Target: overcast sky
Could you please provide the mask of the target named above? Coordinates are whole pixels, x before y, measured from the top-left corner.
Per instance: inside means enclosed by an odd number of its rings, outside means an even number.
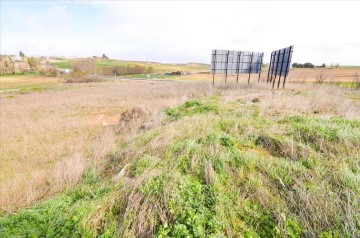
[[[112,58],[128,60],[136,60],[175,63],[197,62],[210,63],[211,49],[223,49],[265,52],[265,62],[269,61],[271,51],[293,45],[295,46],[292,62],[311,62],[317,64],[339,63],[343,65],[360,65],[360,35],[359,18],[360,2],[330,1],[308,1],[292,2],[258,1],[254,2],[238,1],[200,1],[196,2],[142,1],[125,2],[103,1],[76,2],[64,1],[1,1],[1,54],[17,54],[21,49],[26,55],[67,56],[89,56],[105,54]]]

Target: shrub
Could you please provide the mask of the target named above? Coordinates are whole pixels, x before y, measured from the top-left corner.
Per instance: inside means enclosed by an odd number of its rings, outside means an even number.
[[[215,105],[211,103],[205,104],[201,104],[200,101],[196,100],[191,100],[189,101],[188,101],[184,104],[176,108],[168,108],[164,111],[166,115],[170,117],[170,118],[177,119],[184,116],[188,115],[205,113],[210,111],[217,112],[219,108]]]
[[[73,71],[76,72],[81,72],[87,74],[94,74],[95,72],[95,60],[91,59],[85,59],[83,60],[76,60],[72,61]]]
[[[360,89],[360,78],[357,73],[355,73],[353,79],[351,86],[352,89],[356,89],[356,90]]]
[[[69,74],[65,76],[65,83],[83,83],[100,82],[104,80],[100,78],[95,76],[87,76],[87,74],[85,72],[76,70],[78,71],[73,71]]]
[[[48,77],[57,77],[58,73],[58,71],[54,68],[45,68],[47,69],[42,69],[40,72],[41,75]]]
[[[27,62],[29,65],[32,71],[34,71],[34,72],[38,70],[39,66],[39,64],[38,60],[34,57],[29,57],[28,59],[27,57]]]
[[[153,67],[149,66],[148,67],[137,65],[132,66],[128,65],[127,66],[123,66],[117,65],[119,66],[108,66],[103,69],[102,74],[105,75],[128,75],[139,74],[152,73],[153,71]]]

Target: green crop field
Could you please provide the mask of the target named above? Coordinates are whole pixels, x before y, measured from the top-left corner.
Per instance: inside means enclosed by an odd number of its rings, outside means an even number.
[[[50,64],[57,67],[61,69],[72,69],[72,65],[70,61],[58,61],[54,62],[51,62]]]

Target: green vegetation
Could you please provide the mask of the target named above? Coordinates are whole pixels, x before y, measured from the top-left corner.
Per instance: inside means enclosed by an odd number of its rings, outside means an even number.
[[[303,64],[299,63],[293,63],[292,66],[294,68],[316,68],[314,67],[316,66],[311,63],[308,62]],[[324,66],[321,67],[325,68],[325,63]]]
[[[40,83],[33,83],[21,84],[15,85],[11,87],[7,87],[3,90],[6,92],[11,92],[13,91],[18,92],[24,94],[31,91],[40,91],[47,90],[53,88],[53,86],[58,84],[58,82],[42,82]]]
[[[72,69],[72,63],[69,61],[56,61],[54,62],[50,62],[50,66],[51,65],[55,66],[61,69]]]
[[[192,115],[198,113],[203,113],[209,111],[217,112],[219,110],[218,109],[217,105],[211,103],[205,104],[200,103],[198,100],[193,100],[187,102],[183,105],[176,108],[169,108],[165,110],[165,114],[170,117],[176,119],[180,118],[187,115]]]
[[[0,77],[5,77],[3,78],[8,77],[23,76],[36,76],[41,74],[37,72],[26,72],[24,73],[20,73],[8,74],[4,74],[0,75]]]
[[[360,237],[360,122],[339,117],[326,117],[320,114],[308,116],[264,116],[260,114],[257,101],[245,103],[240,100],[226,103],[218,96],[188,101],[179,107],[165,109],[165,118],[161,124],[141,133],[130,141],[125,142],[105,158],[107,165],[106,170],[98,175],[90,170],[85,174],[81,183],[75,188],[60,195],[14,214],[4,214],[0,221],[0,237],[138,237],[328,237]],[[131,167],[123,177],[115,181],[111,179],[129,163]]]

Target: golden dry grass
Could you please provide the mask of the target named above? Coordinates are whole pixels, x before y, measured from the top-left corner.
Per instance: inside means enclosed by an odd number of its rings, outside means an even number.
[[[317,68],[315,69],[291,69],[288,76],[287,82],[301,82],[299,83],[308,82],[316,82],[321,78],[324,82],[328,83],[337,82],[351,82],[353,79],[355,74],[360,75],[360,68],[345,68],[331,69],[327,68],[325,69]],[[182,79],[201,79],[212,80],[212,74],[189,74],[191,75],[180,76],[177,78]],[[263,68],[260,79],[261,78],[262,81],[266,80],[267,75],[268,71],[268,68]],[[239,75],[239,80],[244,81],[248,81],[248,75],[246,74]],[[258,81],[258,75],[252,73],[251,78],[252,83]],[[228,81],[236,81],[236,75],[228,75]],[[217,75],[214,77],[218,80],[224,80],[224,75]]]
[[[359,75],[360,73],[360,68],[340,68],[332,69],[328,68],[324,69],[318,68],[316,69],[291,69],[288,79],[293,82],[301,82],[305,81],[308,82],[312,82],[316,81],[320,79],[320,76],[324,81],[325,82],[350,82],[352,81],[355,74]]]
[[[34,92],[23,94],[14,93],[1,95],[1,105],[0,128],[1,132],[0,145],[0,165],[1,169],[0,178],[0,210],[11,210],[17,207],[27,205],[38,199],[51,194],[67,186],[78,182],[86,168],[91,165],[101,167],[102,159],[115,146],[115,142],[122,139],[125,134],[130,134],[131,130],[120,130],[120,136],[115,136],[115,132],[109,125],[117,124],[124,112],[138,106],[145,108],[149,113],[145,115],[149,117],[169,106],[175,106],[191,97],[200,96],[211,89],[201,84],[181,84],[177,82],[118,82],[107,83],[79,84],[70,85],[67,90]]]
[[[11,76],[13,75],[9,76],[1,76],[0,79],[0,92],[13,91],[24,89],[30,89],[35,87],[51,85],[61,82],[62,80],[58,78],[49,77],[45,77],[37,75],[19,75]]]

